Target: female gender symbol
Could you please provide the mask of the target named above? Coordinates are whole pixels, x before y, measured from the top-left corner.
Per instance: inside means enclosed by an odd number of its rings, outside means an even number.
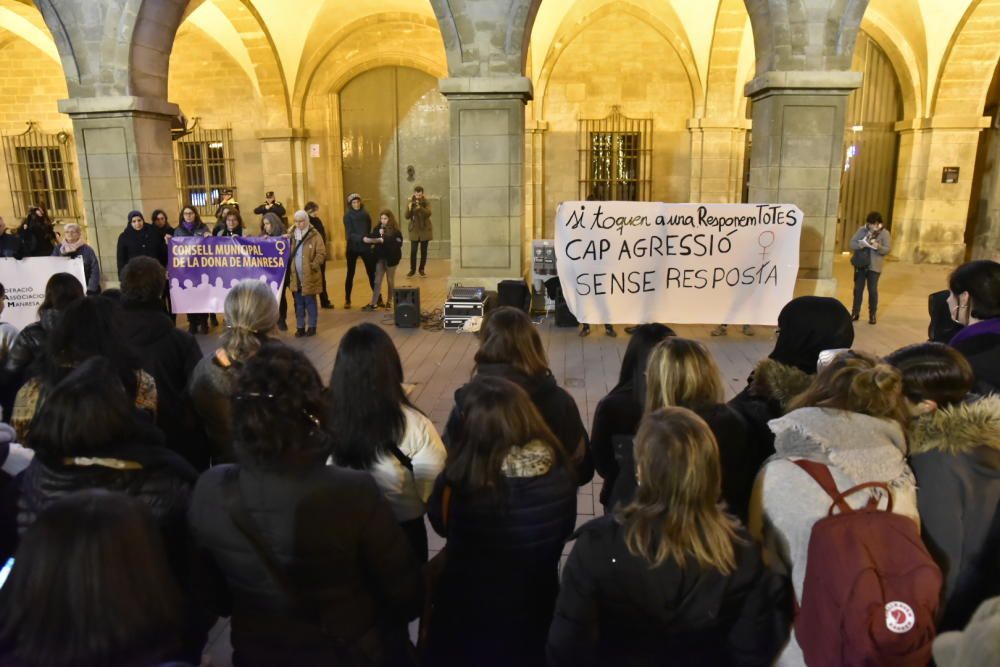
[[[758,238],[758,243],[762,250],[761,256],[762,258],[762,263],[767,260],[768,250],[775,241],[775,236],[773,232],[769,230],[766,230],[761,232]]]

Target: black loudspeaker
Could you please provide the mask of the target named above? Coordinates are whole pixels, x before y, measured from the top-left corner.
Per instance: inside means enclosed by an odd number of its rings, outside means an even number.
[[[394,322],[397,327],[404,328],[417,328],[420,324],[420,292],[419,288],[407,288],[396,288],[393,293],[394,311]]]
[[[498,298],[496,302],[498,306],[511,306],[519,309],[527,313],[530,307],[531,293],[527,283],[523,280],[504,280],[499,283],[497,288]]]

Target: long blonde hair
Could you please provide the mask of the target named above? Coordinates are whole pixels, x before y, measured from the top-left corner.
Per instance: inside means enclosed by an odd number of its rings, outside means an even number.
[[[682,338],[669,337],[657,344],[650,356],[647,367],[645,411],[649,412],[666,406],[686,407],[692,409],[722,403],[724,396],[720,372],[712,356],[700,342]]]
[[[683,569],[691,557],[699,567],[729,574],[735,567],[736,520],[724,513],[721,503],[721,472],[717,442],[707,424],[688,408],[665,407],[647,414],[642,420],[635,441],[635,453],[639,485],[632,502],[616,511],[616,518],[625,528],[625,540],[628,550],[656,567],[670,559]]]

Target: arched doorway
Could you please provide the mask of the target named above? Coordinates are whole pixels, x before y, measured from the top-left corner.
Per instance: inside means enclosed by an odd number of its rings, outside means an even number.
[[[864,72],[863,85],[850,94],[845,116],[844,149],[844,162],[841,184],[836,241],[836,251],[848,251],[850,239],[869,211],[879,211],[891,228],[898,149],[898,135],[893,127],[902,117],[902,102],[898,78],[886,54],[867,33],[860,30],[853,58],[852,70]]]
[[[388,66],[369,70],[352,79],[339,93],[344,191],[361,194],[374,221],[380,209],[387,208],[395,212],[406,235],[406,222],[403,218],[407,200],[416,184],[422,185],[431,204],[434,239],[429,248],[430,258],[450,258],[449,189],[449,113],[447,101],[438,90],[436,78],[412,68]]]

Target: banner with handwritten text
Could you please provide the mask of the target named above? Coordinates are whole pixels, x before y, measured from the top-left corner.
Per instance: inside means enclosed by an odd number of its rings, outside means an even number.
[[[265,281],[278,299],[283,284],[290,247],[289,239],[282,237],[173,237],[168,244],[168,273],[172,309],[174,313],[207,313],[222,312],[225,299],[230,289],[241,280],[250,279]]]
[[[576,201],[560,203],[556,217],[557,270],[567,305],[580,322],[599,324],[658,322],[681,323],[720,323],[774,325],[781,308],[792,298],[799,265],[799,248],[803,214],[796,206],[781,204],[671,204],[664,203]]]

